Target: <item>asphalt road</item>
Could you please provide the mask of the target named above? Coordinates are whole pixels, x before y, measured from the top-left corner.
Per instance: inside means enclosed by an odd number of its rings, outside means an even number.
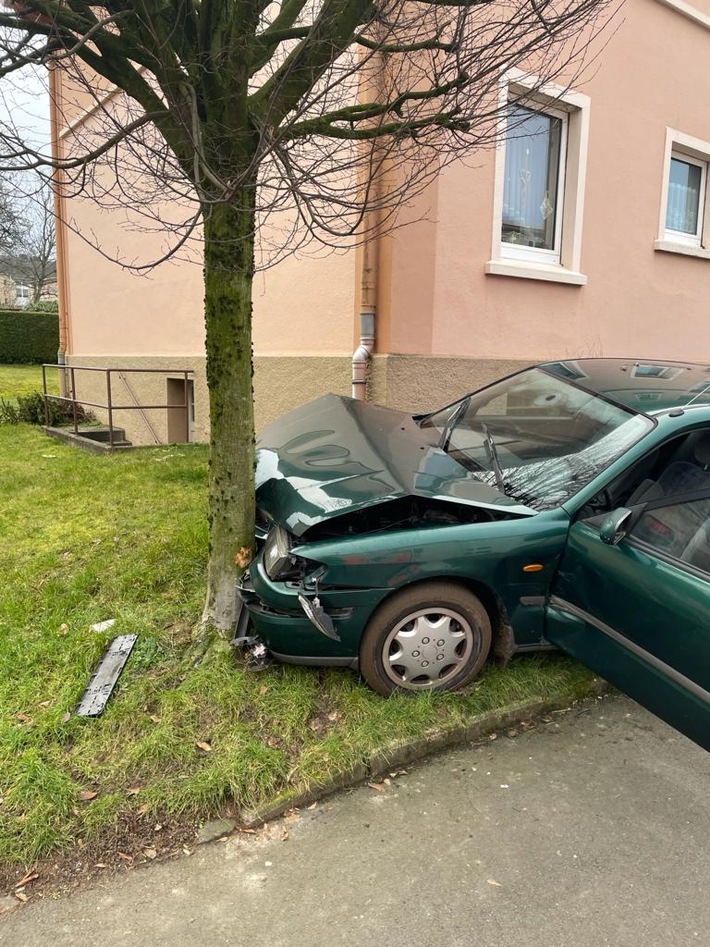
[[[585,710],[554,715],[536,731],[455,750],[392,778],[389,785],[359,788],[274,824],[260,836],[239,835],[198,849],[191,857],[134,871],[65,899],[31,904],[0,918],[1,947],[71,947],[239,945],[279,947],[331,947],[347,944],[401,947],[668,947],[710,944],[710,791],[710,756],[625,699],[606,699]]]

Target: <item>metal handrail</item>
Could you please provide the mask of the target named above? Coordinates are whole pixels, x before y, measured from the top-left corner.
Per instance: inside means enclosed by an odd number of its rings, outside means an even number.
[[[42,363],[42,371],[46,426],[49,427],[49,400],[72,404],[74,434],[78,435],[78,405],[103,409],[108,412],[109,446],[114,447],[114,431],[113,416],[116,411],[136,411],[175,409],[184,411],[186,439],[189,439],[189,402],[187,396],[187,382],[195,371],[189,369],[119,368],[106,368],[94,366],[66,365],[51,363]],[[155,404],[141,405],[125,379],[125,374],[160,374],[170,376],[182,376],[185,383],[185,399],[183,403],[173,404]],[[96,402],[76,398],[76,371],[89,371],[105,373],[106,378],[106,403]],[[46,368],[57,369],[64,374],[65,392],[68,381],[70,396],[50,394],[47,387]],[[135,400],[134,404],[127,405],[114,403],[111,383],[113,374],[118,374]],[[158,438],[151,424],[149,424],[154,437]]]

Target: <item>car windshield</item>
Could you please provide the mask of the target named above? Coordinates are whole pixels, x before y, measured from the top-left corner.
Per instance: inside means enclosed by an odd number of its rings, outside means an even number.
[[[470,476],[497,487],[519,502],[539,511],[559,506],[584,487],[652,428],[650,419],[537,368],[508,378],[426,417],[421,421],[422,427],[433,427],[440,432],[439,445],[470,471]]]

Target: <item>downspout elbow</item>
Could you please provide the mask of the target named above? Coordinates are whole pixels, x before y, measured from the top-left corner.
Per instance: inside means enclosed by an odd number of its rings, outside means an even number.
[[[365,400],[368,370],[375,343],[375,310],[365,310],[360,313],[360,344],[353,354],[352,359],[352,397],[357,400]]]

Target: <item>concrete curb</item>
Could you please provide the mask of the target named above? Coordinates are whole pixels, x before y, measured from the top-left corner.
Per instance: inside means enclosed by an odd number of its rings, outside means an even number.
[[[507,729],[519,722],[552,711],[559,710],[588,699],[597,698],[613,691],[611,685],[599,678],[594,678],[586,694],[581,697],[574,697],[569,694],[554,697],[520,701],[483,715],[467,724],[446,729],[436,728],[414,739],[393,742],[372,754],[365,762],[358,764],[324,784],[303,791],[283,794],[270,804],[241,812],[238,822],[241,828],[255,828],[282,815],[289,809],[305,807],[338,791],[384,776],[393,770],[427,758],[453,746],[476,741],[500,729]]]

